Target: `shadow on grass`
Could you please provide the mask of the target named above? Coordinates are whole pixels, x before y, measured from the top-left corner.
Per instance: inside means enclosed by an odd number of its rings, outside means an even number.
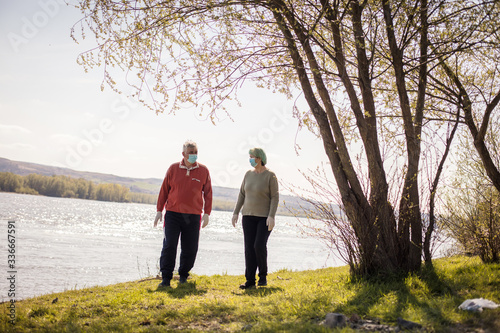
[[[428,263],[423,266],[420,274],[420,278],[425,282],[430,291],[434,294],[438,295],[451,294],[455,295],[454,289],[451,281],[446,281],[439,277],[436,272],[432,263]]]
[[[348,315],[356,314],[363,317],[369,314],[374,307],[386,304],[386,310],[389,309],[384,320],[390,322],[396,322],[399,317],[404,319],[405,311],[409,308],[419,308],[425,315],[429,321],[438,322],[442,325],[447,326],[455,324],[449,320],[443,310],[436,306],[441,303],[435,301],[432,296],[440,297],[447,294],[454,294],[449,282],[439,277],[436,273],[432,265],[423,267],[419,275],[413,277],[395,276],[382,280],[371,279],[365,280],[361,279],[356,281],[351,282],[354,288],[358,289],[356,296],[346,303],[336,308],[334,311]],[[417,289],[422,289],[422,293],[426,289],[430,291],[431,297],[421,298],[414,294]],[[412,289],[408,288],[408,284],[412,284]]]
[[[236,296],[248,296],[265,297],[274,293],[283,291],[283,288],[277,287],[258,287],[260,288],[252,289],[248,289],[242,290],[239,292],[234,292],[233,290],[232,294]]]
[[[196,289],[196,282],[188,282],[183,284],[179,284],[175,287],[163,288],[157,288],[148,292],[153,293],[165,293],[170,295],[171,297],[180,299],[194,295],[197,296],[203,295],[207,293],[207,290],[203,289]]]

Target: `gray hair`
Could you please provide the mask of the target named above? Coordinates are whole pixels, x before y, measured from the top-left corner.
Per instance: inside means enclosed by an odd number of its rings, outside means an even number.
[[[197,145],[194,141],[190,140],[188,140],[184,143],[183,148],[183,152],[186,152],[188,148],[196,148],[197,150]]]

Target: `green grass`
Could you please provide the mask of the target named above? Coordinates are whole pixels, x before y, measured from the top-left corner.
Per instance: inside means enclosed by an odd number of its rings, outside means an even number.
[[[164,332],[181,330],[187,332],[207,331],[216,332],[226,331],[269,332],[332,332],[319,324],[328,312],[342,313],[349,317],[355,313],[363,319],[378,319],[383,323],[395,325],[398,317],[422,324],[426,332],[500,332],[500,309],[487,309],[481,313],[472,313],[460,310],[458,306],[466,299],[483,297],[500,303],[500,264],[483,265],[477,258],[462,257],[435,260],[433,269],[424,269],[421,274],[391,281],[352,281],[346,267],[297,272],[280,271],[269,275],[269,286],[245,291],[238,289],[238,285],[243,282],[243,276],[192,276],[184,286],[173,280],[171,289],[157,289],[159,280],[137,281],[108,286],[69,291],[37,297],[16,302],[16,324],[9,324],[7,303],[1,304],[0,331],[5,332]],[[353,332],[352,328],[344,328],[336,332]]]

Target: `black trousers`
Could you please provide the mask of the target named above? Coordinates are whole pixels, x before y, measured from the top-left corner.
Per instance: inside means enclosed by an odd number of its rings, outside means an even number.
[[[267,217],[247,216],[243,216],[242,223],[244,236],[245,258],[245,263],[246,267],[245,272],[246,281],[250,283],[255,283],[255,277],[258,267],[259,273],[259,279],[266,279],[268,270],[267,261],[267,242],[271,233],[266,224]]]
[[[187,278],[191,269],[194,265],[198,249],[200,228],[201,216],[196,214],[185,214],[168,211],[165,214],[165,223],[163,245],[160,258],[160,269],[163,280],[171,280],[175,266],[178,242],[180,236],[181,246],[180,262],[178,271],[180,276]]]

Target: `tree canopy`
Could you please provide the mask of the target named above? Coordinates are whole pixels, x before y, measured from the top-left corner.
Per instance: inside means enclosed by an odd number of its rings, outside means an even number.
[[[255,0],[101,1],[79,0],[83,18],[73,29],[75,40],[92,34],[99,46],[81,55],[79,61],[86,69],[102,65],[104,72],[103,89],[106,84],[117,91],[130,94],[156,112],[175,111],[185,103],[191,103],[213,116],[223,108],[226,100],[237,98],[238,91],[247,81],[292,97],[299,91],[308,105],[307,109],[296,112],[300,120],[315,128],[322,141],[338,191],[341,206],[349,220],[360,254],[351,265],[354,272],[363,275],[382,274],[394,271],[414,271],[420,269],[422,253],[422,194],[431,190],[422,184],[422,162],[437,161],[443,154],[444,146],[449,145],[450,121],[465,122],[492,180],[498,178],[498,167],[489,155],[488,145],[484,143],[491,113],[496,110],[500,95],[498,76],[499,41],[498,28],[500,6],[496,1],[428,0],[405,1],[335,0]]]

